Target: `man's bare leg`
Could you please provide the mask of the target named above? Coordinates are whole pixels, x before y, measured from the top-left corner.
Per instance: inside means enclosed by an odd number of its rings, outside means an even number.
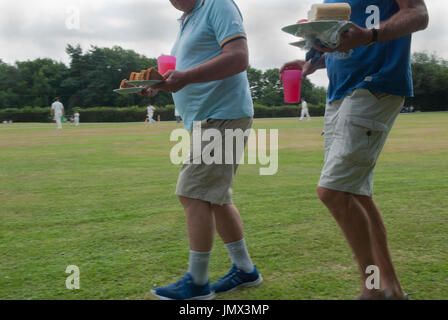
[[[234,205],[227,205],[221,206],[213,205],[212,208],[214,215],[216,223],[216,229],[225,244],[226,244],[242,240],[244,238],[244,234],[242,220],[238,210]]]
[[[200,200],[192,199],[179,196],[179,199],[184,208],[186,218],[189,241],[191,250],[197,252],[209,252],[212,250],[215,231],[215,222],[210,203]]]
[[[387,242],[387,235],[385,226],[379,209],[372,197],[360,196],[356,196],[358,200],[364,208],[369,218],[371,225],[371,231],[373,248],[377,265],[380,270],[381,284],[381,288],[389,292],[393,295],[393,298],[399,299],[403,298],[405,294],[403,291],[393,265]]]
[[[185,211],[190,248],[189,259],[189,266],[188,270],[195,284],[200,285],[205,285],[209,280],[209,267],[211,252],[213,244],[215,229],[215,223],[213,213],[212,214],[210,203],[204,201],[182,197],[178,197],[183,206]]]
[[[352,249],[359,267],[361,275],[361,289],[363,297],[375,299],[384,298],[379,290],[371,290],[367,289],[365,284],[367,279],[366,268],[372,265],[376,265],[374,253],[372,248],[371,229],[369,218],[365,210],[354,195],[345,192],[337,191],[319,187],[317,190],[318,195],[321,200],[327,207],[339,225]]]

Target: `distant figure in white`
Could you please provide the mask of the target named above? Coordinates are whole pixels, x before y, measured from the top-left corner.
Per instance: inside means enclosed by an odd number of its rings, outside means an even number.
[[[176,107],[175,110],[175,114],[176,122],[179,124],[181,122],[181,118],[179,113]]]
[[[147,117],[145,121],[146,122],[148,122],[148,126],[151,126],[152,123],[156,123],[156,122],[153,118],[155,110],[156,110],[154,106],[150,105],[147,108]]]
[[[64,108],[63,104],[59,101],[59,98],[55,98],[54,102],[51,107],[51,115],[56,122],[58,127],[58,131],[62,129],[62,118],[64,115]]]
[[[307,104],[307,103],[303,98],[302,101],[301,116],[299,120],[302,121],[306,115],[307,119],[307,121],[311,121],[311,116],[310,118],[309,110]]]
[[[80,115],[77,111],[74,115],[74,124],[75,126],[79,126],[80,120]]]

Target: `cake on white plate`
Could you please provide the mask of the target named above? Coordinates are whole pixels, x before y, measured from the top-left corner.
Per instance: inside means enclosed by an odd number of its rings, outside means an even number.
[[[340,20],[338,21],[349,21],[351,14],[351,6],[347,3],[330,3],[326,4],[313,4],[310,11],[308,13],[308,20],[311,21]]]

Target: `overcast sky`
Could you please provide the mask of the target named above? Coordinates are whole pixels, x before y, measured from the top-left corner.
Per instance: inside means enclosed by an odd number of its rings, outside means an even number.
[[[149,57],[156,57],[163,53],[169,53],[178,31],[177,19],[181,13],[171,6],[169,0],[27,0],[15,0],[11,1],[1,0],[0,5],[0,59],[12,65],[15,61],[30,60],[40,57],[48,57],[68,64],[68,59],[65,48],[68,43],[75,45],[79,43],[85,51],[92,45],[107,47],[118,45],[126,49],[132,49]],[[311,4],[321,2],[318,0],[235,0],[244,16],[250,51],[250,65],[263,70],[282,66],[284,62],[304,57],[305,52],[288,45],[296,38],[281,31],[282,27],[294,23],[301,18],[306,18],[306,14]],[[412,51],[427,51],[448,59],[448,0],[426,0],[430,17],[430,25],[428,29],[414,35]],[[327,86],[326,71],[320,71],[310,77],[311,81],[318,85]],[[79,10],[79,29],[75,16]]]

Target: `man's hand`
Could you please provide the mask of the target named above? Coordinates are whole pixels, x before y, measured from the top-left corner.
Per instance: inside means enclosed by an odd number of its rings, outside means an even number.
[[[388,20],[381,23],[378,30],[378,42],[385,42],[397,39],[427,28],[429,19],[427,9],[424,0],[395,0],[399,7],[399,11]],[[354,25],[352,28],[345,33],[341,35],[341,43],[339,47],[335,49],[331,49],[315,46],[316,49],[323,52],[332,52],[337,51],[344,52],[357,47],[367,45],[372,39],[373,34],[371,30]]]
[[[187,75],[187,72],[183,71],[168,70],[164,75],[164,77],[165,81],[152,87],[155,89],[173,93],[177,92],[182,89],[187,85],[190,83],[189,79]]]
[[[280,70],[280,77],[281,79],[281,74],[286,70],[302,70],[302,77],[304,78],[309,75],[313,73],[318,69],[319,69],[319,65],[317,64],[311,64],[311,61],[295,60],[294,60],[283,65],[281,69]]]
[[[360,27],[353,23],[353,27],[347,31],[341,34],[341,42],[339,46],[335,49],[331,49],[324,47],[322,47],[315,45],[314,48],[322,52],[326,52],[329,53],[337,51],[340,52],[345,52],[349,50],[360,46],[364,46],[370,43],[372,39],[373,33],[372,35],[372,30]]]
[[[138,93],[137,93],[139,96],[151,98],[155,96],[159,91],[160,90],[155,89],[151,86],[146,86],[145,89]]]

